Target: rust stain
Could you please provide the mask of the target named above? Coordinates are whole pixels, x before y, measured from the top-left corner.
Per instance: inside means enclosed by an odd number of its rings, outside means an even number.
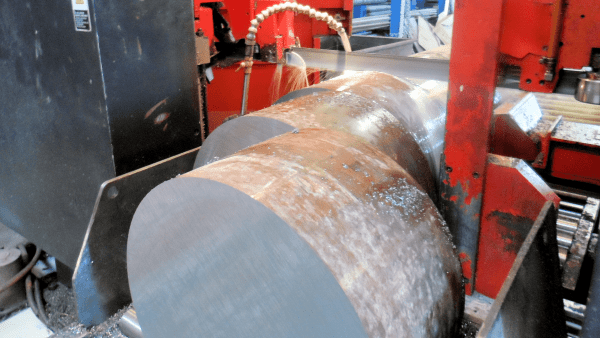
[[[227,184],[253,197],[286,221],[319,255],[330,268],[356,310],[367,332],[377,335],[392,337],[410,335],[402,327],[413,328],[417,323],[426,323],[428,329],[435,327],[448,334],[454,321],[448,318],[458,318],[462,302],[462,291],[455,277],[461,275],[460,264],[455,256],[448,230],[430,198],[412,177],[386,154],[355,136],[340,131],[316,129],[300,129],[298,133],[288,133],[243,150],[228,158],[207,165],[182,176],[206,178]],[[411,303],[410,315],[388,316]],[[439,312],[431,318],[431,305]]]

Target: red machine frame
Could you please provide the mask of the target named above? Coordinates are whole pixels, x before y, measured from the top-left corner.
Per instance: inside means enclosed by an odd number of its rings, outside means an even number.
[[[507,0],[503,2],[502,35],[499,47],[502,63],[521,67],[520,88],[527,91],[544,92],[553,92],[559,78],[559,70],[566,68],[579,69],[590,64],[591,52],[592,48],[600,48],[600,14],[597,1],[531,0],[524,1],[518,0]],[[490,15],[481,13],[483,17]]]
[[[498,72],[502,65],[515,65],[521,68],[520,88],[529,91],[552,92],[558,80],[558,71],[564,68],[581,68],[590,64],[592,54],[600,44],[600,12],[591,8],[595,6],[585,1],[571,1],[566,8],[562,0],[531,0],[527,1],[505,0],[483,1],[466,0],[457,2],[450,63],[449,94],[445,141],[443,182],[440,190],[442,211],[455,236],[466,282],[466,294],[476,291],[493,298],[498,294],[523,241],[522,235],[515,226],[531,226],[545,202],[551,200],[557,209],[560,199],[551,190],[543,188],[544,184],[536,174],[532,175],[508,158],[488,155],[492,141],[501,154],[514,156],[532,161],[535,168],[547,168],[553,176],[596,184],[600,183],[599,173],[591,173],[588,166],[573,167],[573,158],[600,165],[600,156],[596,150],[578,149],[578,144],[551,136],[556,123],[544,132],[536,134],[533,139],[525,135],[522,149],[518,150],[502,145],[502,125],[496,126],[495,134],[490,138],[493,101]]]
[[[315,20],[305,15],[298,15],[291,12],[285,12],[276,14],[268,18],[260,25],[256,38],[257,44],[272,54],[272,62],[282,59],[284,49],[299,43],[302,47],[319,48],[319,41],[317,37],[321,35],[337,35],[336,31],[330,29],[325,22]],[[213,67],[214,80],[207,86],[207,90],[209,117],[209,133],[221,124],[225,118],[240,112],[244,74],[239,70],[239,62],[227,67]],[[290,84],[298,74],[283,67],[282,74],[277,74],[277,64],[270,62],[254,61],[252,83],[249,94],[248,111],[260,110],[271,105],[280,97],[295,89]],[[256,15],[267,7],[283,2],[278,0],[237,1],[227,0],[219,11],[229,22],[233,35],[237,38],[242,38],[246,36],[250,22]],[[353,2],[349,0],[324,0],[320,1],[310,0],[301,3],[320,11],[324,11],[340,20],[347,31],[351,31],[350,20],[352,14]],[[206,0],[194,0],[198,20],[195,29],[201,28],[206,36],[208,29],[207,24],[201,21],[200,16],[206,17],[205,11],[211,9],[199,7]],[[308,80],[310,84],[319,83],[319,72],[308,70]],[[273,95],[266,93],[275,91]],[[212,18],[208,22],[212,25]]]

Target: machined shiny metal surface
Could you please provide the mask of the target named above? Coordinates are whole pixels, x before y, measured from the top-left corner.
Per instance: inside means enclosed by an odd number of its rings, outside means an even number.
[[[143,338],[143,334],[138,321],[136,312],[134,308],[129,308],[123,315],[119,320],[118,325],[122,333],[126,335],[129,338]]]
[[[577,88],[575,94],[576,99],[582,102],[594,104],[600,104],[600,73],[587,73],[579,76]]]
[[[347,53],[340,51],[327,50],[307,48],[295,48],[292,50],[303,58],[306,67],[325,69],[339,72],[348,70],[361,71],[374,71],[387,73],[395,76],[402,77],[443,81],[448,81],[449,71],[449,60],[412,58],[403,56],[382,55],[363,53],[359,52]],[[294,60],[288,52],[285,59],[288,63],[293,64]]]
[[[147,195],[134,216],[128,243],[128,273],[134,302],[145,337],[161,336],[164,332],[210,336],[234,336],[244,331],[244,336],[304,335],[325,336],[334,332],[346,336],[399,337],[407,336],[444,337],[454,333],[463,305],[460,265],[454,253],[448,231],[432,201],[414,179],[392,159],[363,139],[344,132],[319,128],[305,128],[263,142],[162,184]],[[327,293],[325,298],[314,297]]]

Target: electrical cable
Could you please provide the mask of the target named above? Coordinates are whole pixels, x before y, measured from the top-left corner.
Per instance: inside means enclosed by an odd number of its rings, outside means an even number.
[[[32,292],[33,287],[32,278],[31,274],[28,274],[25,281],[26,289],[26,294],[27,302],[29,306],[32,310],[35,315],[37,316],[39,312],[38,311],[33,294],[33,290]]]
[[[34,284],[34,290],[35,298],[37,305],[39,313],[39,316],[38,316],[43,323],[46,324],[49,322],[45,310],[41,294],[41,288],[39,284],[39,281],[36,277]]]
[[[25,276],[33,267],[39,258],[41,254],[41,249],[37,246],[33,259],[29,262],[25,268],[24,268],[18,273],[10,280],[6,283],[0,287],[0,293],[2,293],[9,289],[11,287],[17,282]]]

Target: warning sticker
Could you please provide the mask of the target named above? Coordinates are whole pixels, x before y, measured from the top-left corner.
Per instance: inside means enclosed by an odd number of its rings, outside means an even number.
[[[73,12],[75,26],[75,30],[80,31],[91,32],[91,21],[88,0],[72,0]]]

